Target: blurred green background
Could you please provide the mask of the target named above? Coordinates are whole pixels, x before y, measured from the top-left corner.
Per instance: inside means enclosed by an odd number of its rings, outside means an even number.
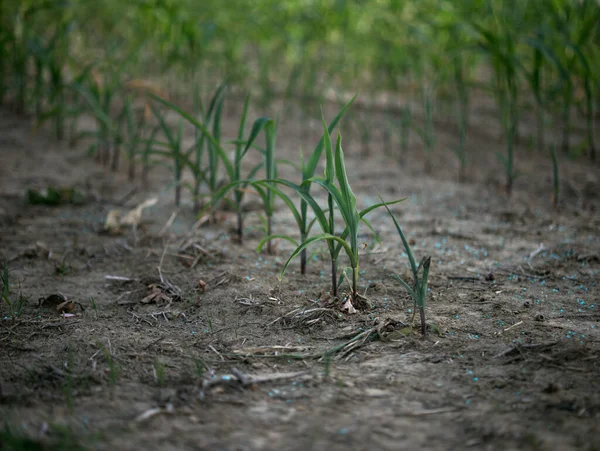
[[[565,152],[587,153],[595,159],[594,125],[600,75],[600,6],[596,0],[212,0],[57,1],[5,0],[1,3],[0,70],[0,99],[13,105],[18,112],[32,112],[43,121],[67,114],[66,107],[69,85],[92,75],[104,86],[112,85],[115,90],[131,79],[153,80],[175,98],[185,99],[195,83],[212,88],[226,78],[231,90],[250,91],[261,107],[268,108],[277,98],[296,102],[313,116],[325,100],[341,101],[357,91],[361,93],[359,100],[368,105],[381,105],[392,114],[410,116],[408,100],[421,104],[426,119],[421,131],[426,148],[433,137],[434,116],[445,115],[455,121],[460,140],[458,156],[468,133],[470,104],[475,95],[493,98],[508,143],[515,137],[522,111],[531,111],[537,118],[536,144],[540,150],[545,148],[545,129],[556,124],[562,128],[561,148]],[[573,120],[586,125],[585,139],[574,148],[570,136]],[[402,133],[399,119],[391,132]]]

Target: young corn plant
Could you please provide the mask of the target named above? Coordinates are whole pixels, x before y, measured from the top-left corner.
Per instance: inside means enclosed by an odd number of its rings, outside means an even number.
[[[153,152],[153,144],[155,140],[157,134],[161,128],[160,124],[153,127],[147,139],[139,141],[143,144],[142,161],[142,172],[141,176],[144,187],[149,188],[149,174],[152,164],[151,156]]]
[[[466,180],[466,167],[467,163],[466,148],[466,140],[469,117],[469,104],[468,87],[465,78],[465,73],[463,56],[459,53],[453,57],[454,80],[456,87],[456,103],[457,121],[459,136],[459,142],[457,146],[452,149],[456,155],[459,161],[459,174],[458,178],[461,183]]]
[[[424,84],[422,88],[422,99],[425,116],[425,121],[422,128],[419,127],[415,129],[423,141],[426,153],[425,168],[426,173],[431,173],[431,155],[435,146],[435,140],[433,116],[434,110],[434,88],[432,84]]]
[[[480,37],[479,46],[489,58],[492,66],[494,76],[493,85],[493,92],[501,113],[503,127],[505,132],[506,146],[506,155],[498,153],[498,157],[504,168],[506,179],[505,187],[507,195],[511,195],[514,182],[518,175],[514,167],[514,152],[518,126],[519,98],[519,85],[518,68],[519,63],[516,42],[511,24],[505,23],[505,21],[497,20],[497,28],[489,29],[471,21],[471,25]]]
[[[335,154],[332,149],[331,140],[325,121],[323,123],[324,129],[326,164],[325,177],[313,177],[302,184],[315,183],[324,188],[328,196],[327,215],[311,195],[306,193],[301,187],[280,179],[273,182],[292,188],[311,206],[323,233],[308,237],[294,250],[284,265],[279,278],[282,278],[291,261],[309,246],[320,241],[326,241],[330,252],[332,273],[332,296],[336,299],[338,295],[337,264],[339,253],[343,249],[350,263],[352,276],[351,283],[351,292],[348,300],[352,303],[357,303],[360,299],[358,292],[359,258],[358,226],[361,221],[368,223],[363,216],[384,204],[377,204],[361,211],[357,210],[356,198],[349,183],[344,162],[344,156],[341,144],[341,136],[338,132]],[[340,235],[336,235],[334,230],[335,216],[335,211],[339,211],[346,227]],[[392,204],[405,200],[401,199],[389,203]]]
[[[265,163],[261,163],[251,171],[248,179],[241,177],[242,163],[243,159],[260,133],[271,120],[267,118],[260,118],[255,121],[250,132],[248,139],[244,141],[239,139],[234,142],[236,146],[233,161],[230,160],[225,150],[222,146],[219,137],[209,131],[208,127],[191,114],[170,102],[154,94],[149,94],[154,100],[179,114],[181,118],[186,120],[194,126],[201,138],[207,141],[215,157],[214,164],[209,164],[209,177],[213,177],[213,171],[218,171],[218,162],[222,163],[229,181],[225,186],[221,187],[217,184],[216,173],[214,177],[214,191],[211,191],[211,200],[201,213],[201,214],[215,207],[231,189],[241,190],[234,198],[239,220],[241,216],[241,205],[244,195],[243,188]],[[202,176],[204,171],[188,159],[188,154],[181,154],[180,159],[184,165],[189,167],[196,176]],[[240,129],[238,137],[243,135],[249,102],[248,98],[240,124]],[[243,234],[243,223],[238,223],[238,232]],[[274,140],[273,138],[271,156],[274,151]],[[215,126],[213,130],[220,130],[220,126]],[[207,181],[210,189],[212,182]],[[265,160],[269,157],[265,155]]]
[[[110,160],[110,152],[111,146],[117,138],[118,125],[111,115],[111,109],[114,98],[117,91],[118,82],[117,77],[104,83],[92,76],[86,77],[87,83],[76,83],[72,86],[86,102],[88,107],[96,120],[97,126],[96,130],[91,132],[83,132],[80,136],[90,136],[95,138],[95,142],[89,147],[88,152],[96,155],[96,160],[108,167]]]
[[[277,177],[277,167],[275,157],[276,127],[276,123],[272,120],[268,120],[264,125],[265,138],[266,142],[266,148],[263,154],[265,172],[267,180],[275,180]],[[266,237],[272,236],[272,219],[274,212],[274,192],[269,188],[273,182],[266,181],[268,185],[266,191],[257,186],[255,188],[262,199],[266,217]],[[272,239],[267,239],[267,254],[273,254]]]
[[[151,154],[163,156],[171,160],[173,165],[172,169],[173,171],[175,191],[175,205],[179,206],[181,202],[181,193],[183,172],[186,166],[190,166],[186,153],[182,147],[183,125],[183,119],[179,120],[177,131],[174,133],[166,122],[164,116],[156,106],[152,104],[152,110],[155,116],[158,120],[163,133],[168,140],[164,142],[156,140],[152,142],[155,147],[151,150]]]
[[[538,32],[536,38],[527,41],[532,49],[532,56],[531,69],[528,71],[526,65],[521,65],[527,80],[534,95],[536,106],[536,137],[537,149],[541,154],[545,149],[545,103],[544,80],[542,76],[544,67],[545,59],[541,47],[539,43],[543,42],[543,34]]]
[[[412,286],[395,273],[391,275],[400,282],[403,287],[408,291],[414,302],[413,315],[411,321],[412,326],[418,307],[420,314],[422,336],[426,336],[427,329],[425,313],[428,279],[431,261],[431,257],[426,255],[422,259],[419,265],[417,266],[411,247],[395,217],[388,207],[389,203],[383,203],[383,199],[380,198],[385,208],[392,219],[405,249],[413,275],[413,282]]]
[[[200,212],[200,190],[203,183],[207,183],[210,193],[213,194],[218,188],[218,170],[219,154],[213,144],[208,141],[203,133],[196,127],[195,132],[194,164],[198,170],[196,173],[193,190],[194,204],[194,211]],[[213,132],[219,141],[220,131],[220,124],[226,83],[222,83],[215,92],[209,103],[208,108],[205,108],[197,84],[194,86],[194,96],[193,100],[194,115],[200,118],[205,127],[209,129],[211,121],[213,121]],[[206,150],[208,151],[208,166],[205,168],[203,164],[204,155]]]
[[[146,123],[144,111],[137,111],[133,105],[133,99],[129,96],[127,96],[124,101],[124,138],[123,143],[126,148],[126,154],[128,162],[128,179],[132,182],[135,178],[136,161],[139,151],[139,145],[142,140],[142,136]]]
[[[300,242],[288,235],[268,235],[260,241],[256,251],[260,252],[265,243],[274,239],[284,239],[290,242],[296,246],[307,239],[314,224],[317,219],[316,217],[311,220],[308,217],[308,210],[309,202],[307,198],[311,200],[314,209],[317,204],[310,196],[311,182],[309,181],[313,178],[324,149],[326,136],[323,134],[307,162],[301,154],[301,167],[302,179],[300,185],[287,185],[295,191],[299,191],[302,193],[300,197],[300,206],[298,209],[294,203],[286,193],[277,188],[276,184],[281,184],[286,185],[287,181],[279,180],[269,185],[269,189],[282,199],[293,215],[297,224],[300,237]],[[332,121],[327,128],[328,133],[332,133],[348,109],[356,99],[356,95],[349,101],[348,101]],[[307,251],[305,247],[300,254],[300,267],[302,276],[306,274],[307,260]],[[335,296],[337,296],[337,285],[334,286]]]

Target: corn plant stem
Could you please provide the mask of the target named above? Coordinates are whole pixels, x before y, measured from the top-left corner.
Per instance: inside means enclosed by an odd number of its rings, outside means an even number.
[[[570,126],[571,106],[571,102],[570,95],[567,95],[564,101],[562,111],[562,136],[561,149],[563,153],[568,154],[570,150]]]
[[[332,297],[336,300],[338,296],[337,271],[337,261],[336,259],[332,257],[331,262],[331,273],[332,293]]]
[[[421,324],[421,332],[424,338],[427,334],[427,330],[425,312],[425,308],[423,307],[419,307],[420,316]]]
[[[357,286],[358,280],[358,267],[353,267],[352,270],[352,300],[356,302],[358,298]]]
[[[303,249],[300,255],[300,262],[301,274],[304,275],[306,274],[307,258],[307,250]],[[301,238],[301,242],[302,242],[306,239],[306,235],[302,233]]]
[[[175,158],[174,162],[175,168],[175,204],[176,206],[180,206],[181,200],[181,185],[182,171],[181,164],[178,158]]]
[[[268,214],[267,219],[267,236],[273,235],[272,234],[272,216]],[[270,256],[271,255],[273,251],[272,246],[272,240],[267,241],[267,252]]]
[[[538,102],[536,106],[536,133],[537,149],[540,153],[544,152],[545,146],[545,112],[543,106]]]

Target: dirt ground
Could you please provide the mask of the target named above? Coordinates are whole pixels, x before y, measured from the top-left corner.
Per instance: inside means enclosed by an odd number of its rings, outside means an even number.
[[[516,161],[521,174],[509,201],[502,190],[502,173],[493,153],[504,148],[491,127],[478,127],[470,138],[469,181],[457,184],[454,156],[443,148],[456,139],[452,128],[440,127],[430,175],[423,173],[422,147],[414,141],[402,161],[380,150],[380,137],[374,135],[369,156],[350,129],[344,138],[349,177],[362,207],[376,202],[378,192],[386,199],[409,197],[393,208],[413,244],[417,258],[432,255],[427,320],[432,326],[426,339],[407,329],[414,305],[390,273],[410,276],[401,243],[385,211],[376,211],[369,217],[382,242],[376,243],[366,227],[359,238],[369,244],[361,256],[361,289],[372,306],[351,316],[328,298],[328,263],[323,248],[313,248],[306,277],[301,275],[296,260],[281,281],[277,277],[292,247],[280,241],[274,256],[254,252],[262,236],[260,216],[253,210],[246,215],[247,240],[240,246],[233,241],[234,213],[218,212],[219,222],[191,230],[195,220],[188,197],[172,222],[173,194],[166,168],[154,170],[150,190],[127,181],[125,170],[112,174],[87,157],[84,144],[73,150],[53,139],[47,131],[33,132],[28,121],[0,109],[0,257],[8,262],[13,302],[25,299],[20,315],[14,320],[6,303],[0,304],[0,410],[3,421],[0,449],[363,450],[522,450],[600,450],[600,171],[583,157],[575,161],[564,158],[561,167],[563,193],[559,209],[552,208],[551,160],[521,146]],[[297,160],[298,148],[312,149],[320,136],[318,120],[301,130],[294,120],[283,121],[277,135],[280,156]],[[23,201],[27,188],[76,187],[85,197],[84,205],[35,206]],[[127,211],[152,196],[159,202],[144,211],[142,224],[117,236],[102,232],[108,211],[117,208]],[[58,293],[75,302],[73,316],[58,315],[51,296]],[[281,205],[274,220],[275,232],[293,231],[293,219]],[[363,333],[362,337],[335,353],[327,352]],[[236,130],[233,116],[225,127]]]

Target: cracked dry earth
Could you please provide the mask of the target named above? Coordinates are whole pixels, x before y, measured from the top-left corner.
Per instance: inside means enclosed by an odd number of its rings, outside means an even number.
[[[195,220],[188,200],[166,228],[174,208],[167,170],[155,170],[149,190],[127,182],[125,174],[106,171],[86,156],[84,148],[69,149],[43,132],[34,134],[27,122],[2,109],[0,116],[0,256],[8,262],[13,295],[27,299],[18,318],[12,320],[7,303],[0,306],[0,413],[6,425],[0,443],[8,448],[27,437],[51,449],[312,450],[465,450],[598,450],[600,433],[599,171],[585,161],[563,161],[564,192],[559,210],[551,208],[550,164],[529,153],[518,154],[521,176],[509,202],[499,187],[501,173],[486,158],[473,155],[471,180],[462,186],[454,182],[451,156],[435,154],[432,176],[421,174],[418,148],[402,167],[390,157],[374,153],[365,158],[351,136],[344,140],[349,177],[362,207],[376,201],[378,191],[387,199],[409,196],[393,208],[413,245],[417,257],[432,255],[428,320],[434,327],[425,339],[405,328],[412,315],[412,301],[389,273],[409,274],[402,246],[385,211],[375,211],[369,218],[382,239],[377,244],[366,228],[360,240],[371,244],[361,256],[361,289],[372,306],[351,316],[328,299],[328,263],[323,249],[316,247],[310,257],[308,275],[300,276],[296,261],[281,282],[277,276],[292,247],[280,241],[273,256],[254,252],[261,235],[261,220],[254,211],[247,215],[247,238],[243,246],[233,242],[234,214],[219,211],[216,222],[191,231]],[[85,205],[35,206],[24,203],[26,188],[74,186],[86,195]],[[117,236],[101,232],[107,213],[114,208],[130,209],[152,196],[159,202],[144,211],[142,224]],[[283,124],[278,132],[282,155],[291,158],[318,140],[318,124],[307,134]],[[76,303],[73,316],[65,317],[37,302],[57,292]],[[294,229],[293,219],[281,205],[275,217],[275,233]],[[385,326],[391,333],[370,334],[338,353],[322,355],[362,333]],[[501,150],[503,144],[483,136],[470,141],[474,149]],[[451,142],[452,134],[441,130],[439,140]]]

